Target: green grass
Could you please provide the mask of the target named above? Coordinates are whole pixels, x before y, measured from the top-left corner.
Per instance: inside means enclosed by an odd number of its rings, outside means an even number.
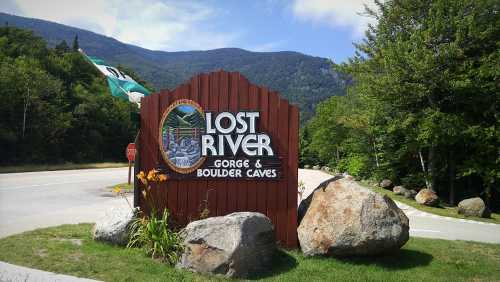
[[[23,172],[46,171],[61,170],[84,169],[111,168],[124,167],[128,166],[128,163],[127,163],[103,162],[105,163],[83,163],[81,164],[69,163],[50,165],[49,164],[45,165],[29,165],[7,166],[0,166],[0,173],[10,173]]]
[[[298,251],[279,251],[274,259],[271,270],[251,279],[266,281],[500,281],[500,245],[457,241],[451,241],[416,238],[412,238],[397,254],[378,257],[337,259],[333,258],[306,258]],[[116,247],[93,241],[91,237],[91,224],[77,224],[41,229],[0,239],[0,260],[15,264],[66,274],[109,281],[219,281],[224,279],[212,276],[203,276],[174,268],[153,260],[146,256],[139,250]]]
[[[457,207],[448,207],[440,204],[436,207],[431,207],[419,204],[413,199],[408,199],[401,195],[395,195],[392,191],[372,185],[370,185],[366,182],[362,182],[363,186],[368,186],[374,191],[380,194],[385,195],[396,201],[406,204],[420,210],[430,213],[442,216],[449,217],[465,219],[500,224],[500,214],[496,213],[491,213],[491,218],[467,217],[458,213]]]
[[[123,192],[128,193],[132,193],[134,190],[134,185],[132,180],[130,185],[126,182],[124,183],[121,183],[113,185],[106,187],[109,191],[113,191],[114,188],[119,187]]]

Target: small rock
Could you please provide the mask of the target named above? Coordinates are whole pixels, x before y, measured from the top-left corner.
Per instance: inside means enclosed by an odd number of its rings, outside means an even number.
[[[393,189],[393,193],[396,195],[403,195],[404,193],[404,192],[408,191],[407,189],[402,186],[395,186]]]
[[[346,179],[341,176],[337,176],[319,185],[309,197],[302,201],[299,207],[299,220],[298,235],[301,248],[306,256],[322,255],[335,256],[364,255],[373,255],[395,251],[404,245],[409,240],[409,220],[403,212],[389,197],[380,195],[360,185],[354,181]]]
[[[270,219],[263,214],[252,212],[237,212],[225,216],[208,218],[189,223],[181,233],[185,248],[177,267],[201,273],[219,274],[227,277],[242,278],[261,271],[271,266],[271,260],[276,248],[274,229]]]
[[[97,241],[101,241],[117,245],[123,246],[127,244],[129,239],[129,226],[135,218],[136,212],[128,208],[112,208],[106,212],[105,216],[96,223],[94,227],[93,235],[93,239]]]
[[[379,185],[382,188],[386,189],[390,189],[394,186],[393,185],[392,181],[388,179],[385,179],[381,181]]]
[[[304,164],[304,169],[309,169],[312,167],[310,165],[306,164],[305,166]]]
[[[404,191],[402,195],[406,198],[409,199],[413,199],[414,201],[416,194],[417,196],[417,192],[414,190],[413,189],[409,190],[406,189],[406,191]]]
[[[488,218],[490,217],[491,213],[490,211],[481,198],[477,197],[473,198],[471,198],[463,200],[458,204],[458,213],[466,216],[470,216]]]
[[[439,198],[435,192],[429,189],[423,189],[419,191],[415,197],[416,202],[423,205],[432,206],[436,206],[439,202]]]
[[[330,168],[328,166],[324,166],[320,169],[327,172],[331,171],[330,170]]]
[[[319,170],[320,168],[320,166],[318,165],[316,165],[314,166],[313,167],[314,170]]]

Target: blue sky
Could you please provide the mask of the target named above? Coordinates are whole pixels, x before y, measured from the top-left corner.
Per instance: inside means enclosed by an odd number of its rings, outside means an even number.
[[[365,27],[372,19],[359,15],[363,10],[363,3],[373,7],[372,0],[303,0],[221,1],[210,0],[204,1],[130,0],[126,1],[118,0],[1,0],[0,11],[23,16],[44,19],[82,28],[113,37],[124,42],[155,50],[173,51],[204,50],[227,47],[236,47],[254,51],[297,51],[305,54],[329,58],[337,62],[342,62],[354,54],[353,42],[361,41]]]

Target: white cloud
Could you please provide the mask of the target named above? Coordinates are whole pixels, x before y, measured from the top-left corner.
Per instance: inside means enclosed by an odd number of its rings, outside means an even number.
[[[218,15],[212,8],[200,3],[188,1],[142,0],[130,0],[126,1],[116,0],[52,0],[48,1],[32,0],[17,0],[16,4],[23,16],[38,18],[53,21],[86,29],[112,37],[124,42],[155,50],[178,50],[211,49],[229,46],[240,34],[217,32],[209,21]]]
[[[371,8],[375,7],[373,0],[301,0],[295,0],[292,7],[292,10],[295,16],[302,20],[310,21],[316,23],[327,24],[333,27],[343,26],[352,28],[354,37],[361,37],[364,33],[367,27],[368,23],[375,23],[374,19],[359,14],[364,12],[364,4],[367,4]]]

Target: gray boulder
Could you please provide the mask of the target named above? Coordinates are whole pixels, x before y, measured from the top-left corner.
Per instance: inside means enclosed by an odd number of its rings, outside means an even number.
[[[382,180],[379,184],[380,187],[386,189],[390,189],[394,186],[393,185],[392,181],[388,179],[383,179],[385,180]]]
[[[208,218],[189,223],[181,233],[183,239],[184,251],[176,267],[200,273],[220,274],[229,277],[243,278],[260,271],[270,266],[272,257],[276,249],[276,245],[273,226],[269,218],[260,213],[250,212],[237,212],[225,216]]]
[[[391,252],[397,250],[409,240],[409,221],[406,216],[389,197],[380,195],[360,185],[356,182],[337,175],[328,181],[323,182],[309,197],[302,201],[299,207],[299,219],[298,236],[302,251],[306,256],[323,255],[332,256],[373,255]]]
[[[396,195],[402,195],[407,191],[408,191],[407,189],[402,186],[395,186],[393,189],[393,193]]]
[[[105,213],[105,216],[98,221],[96,223],[93,230],[93,240],[100,241],[122,246],[127,245],[129,238],[129,227],[131,223],[135,218],[136,214],[136,210],[132,210],[129,208],[112,208]]]
[[[491,213],[490,211],[481,198],[477,197],[473,198],[471,198],[463,200],[458,204],[458,213],[467,216],[482,217],[486,218],[490,217]]]
[[[402,193],[402,194],[405,198],[410,199],[415,199],[415,197],[417,194],[417,192],[416,191],[412,189],[411,190],[405,189],[407,190]]]
[[[438,205],[439,201],[439,198],[435,192],[429,189],[423,189],[419,191],[415,197],[416,202],[420,204],[430,206],[434,206]]]
[[[305,165],[304,166],[305,169],[310,169],[311,167],[311,166],[307,164]]]
[[[314,165],[312,168],[315,170],[319,170],[320,168],[320,166],[318,165]]]
[[[321,166],[321,170],[328,172],[330,171],[330,168],[327,166],[323,166],[322,168]]]

